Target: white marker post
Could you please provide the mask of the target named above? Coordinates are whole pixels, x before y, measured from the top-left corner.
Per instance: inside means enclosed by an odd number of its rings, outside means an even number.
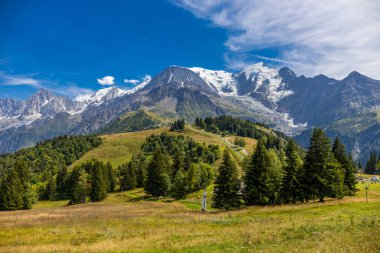
[[[202,211],[206,211],[206,204],[207,206],[206,200],[207,196],[207,192],[205,189],[204,192],[202,202]]]

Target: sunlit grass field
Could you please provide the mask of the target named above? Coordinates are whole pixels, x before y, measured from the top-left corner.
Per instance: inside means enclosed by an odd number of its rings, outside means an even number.
[[[369,204],[365,200],[364,184],[358,184],[358,195],[340,200],[332,200],[322,204],[314,203],[269,207],[251,207],[236,211],[222,212],[211,210],[205,213],[200,211],[201,193],[194,193],[185,200],[178,201],[168,198],[157,201],[147,198],[141,189],[120,193],[110,194],[106,201],[99,203],[90,203],[66,207],[66,201],[50,202],[39,202],[31,211],[0,212],[0,252],[380,252],[380,184],[371,184],[368,192]],[[211,187],[207,196],[211,199]]]

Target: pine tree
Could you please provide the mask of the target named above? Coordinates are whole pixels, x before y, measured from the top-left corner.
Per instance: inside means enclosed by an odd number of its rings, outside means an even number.
[[[257,145],[254,153],[251,158],[245,171],[244,180],[244,198],[246,205],[264,205],[268,204],[270,199],[269,195],[271,180],[269,170],[270,172],[270,162],[267,150],[263,141],[260,140]]]
[[[16,161],[14,168],[16,171],[21,182],[22,188],[19,190],[22,190],[23,204],[22,210],[23,209],[31,209],[32,205],[36,202],[36,197],[31,185],[30,180],[30,173],[29,169],[27,165],[24,161]]]
[[[110,162],[107,162],[106,167],[106,172],[108,181],[107,190],[109,192],[113,192],[115,189],[116,181],[116,177],[114,171]]]
[[[284,175],[281,194],[282,198],[285,203],[295,203],[298,201],[303,201],[302,192],[302,188],[301,183],[303,176],[303,171],[302,167],[303,163],[302,160],[297,152],[297,148],[295,142],[291,140],[288,142],[286,150],[287,157],[286,160],[286,164],[284,167]]]
[[[347,156],[345,152],[345,148],[343,144],[338,137],[336,137],[333,146],[332,151],[336,160],[340,163],[342,168],[344,171],[344,194],[349,195],[354,195],[357,190],[356,188],[357,180],[354,173],[355,173],[355,167],[354,163],[351,158]]]
[[[5,180],[3,180],[0,191],[0,210],[18,210],[23,209],[24,205],[23,194],[23,187],[17,171],[13,168],[8,171],[8,172],[5,177]]]
[[[134,158],[133,161],[129,162],[127,166],[127,168],[126,175],[124,180],[125,184],[125,189],[128,190],[132,190],[136,188],[137,184],[136,167],[136,162]]]
[[[206,163],[202,163],[202,162],[197,164],[197,190],[204,189],[206,189],[211,183],[213,179],[214,175],[214,170],[212,166]]]
[[[242,206],[242,200],[240,192],[240,182],[236,165],[232,160],[227,150],[225,150],[223,157],[223,161],[219,168],[218,175],[215,182],[213,197],[213,202],[212,207],[216,208],[228,210],[238,208]]]
[[[93,202],[98,202],[104,200],[107,196],[107,185],[104,178],[104,170],[100,164],[101,163],[94,163],[94,166],[91,175],[91,183],[90,200]]]
[[[136,169],[136,187],[139,188],[144,187],[145,175],[143,166],[141,162],[140,162],[138,167]]]
[[[183,131],[185,128],[185,120],[183,119],[178,119],[180,120],[175,120],[171,126],[170,130],[173,131]]]
[[[56,198],[56,185],[54,177],[51,177],[46,187],[46,192],[45,194],[47,199],[50,200],[55,200]]]
[[[364,172],[367,174],[375,174],[376,172],[377,163],[377,159],[375,151],[373,151],[370,153],[370,157],[366,164]]]
[[[198,190],[197,187],[197,165],[194,163],[193,162],[190,166],[189,170],[187,172],[187,182],[189,191],[193,191]]]
[[[195,126],[198,126],[199,128],[200,124],[200,117],[196,117],[195,122]]]
[[[335,158],[339,163],[343,164],[346,162],[347,158],[344,145],[343,144],[340,140],[339,137],[336,137],[334,140],[333,146],[332,148],[332,152]]]
[[[172,177],[174,179],[178,171],[185,168],[186,167],[185,164],[186,156],[183,152],[179,151],[174,156],[173,160]],[[190,162],[191,164],[191,161]]]
[[[189,191],[188,182],[188,176],[186,172],[182,169],[178,170],[174,179],[172,189],[172,193],[173,197],[178,198],[178,199],[185,198]]]
[[[87,182],[85,176],[85,172],[83,168],[79,166],[74,168],[69,178],[68,177],[68,182],[67,184],[68,188],[69,204],[74,204],[85,203],[88,189],[87,188]]]
[[[283,179],[283,165],[278,155],[278,151],[272,148],[271,147],[268,151],[269,165],[269,171],[268,169],[269,179],[268,192],[267,194],[269,198],[269,204],[273,205],[280,202],[281,190],[282,183]]]
[[[57,199],[65,199],[67,196],[67,191],[68,191],[66,183],[67,179],[67,168],[65,165],[58,173],[56,179],[56,191]]]
[[[168,162],[164,155],[163,155],[161,150],[156,150],[154,153],[152,158],[147,168],[147,176],[144,188],[145,192],[157,198],[157,199],[161,196],[165,196],[169,193],[170,187],[170,178],[167,172],[168,170]]]
[[[340,166],[336,162],[331,151],[331,146],[330,141],[322,129],[316,128],[313,132],[310,142],[310,147],[306,154],[304,167],[305,173],[305,177],[303,181],[304,185],[305,198],[308,200],[317,198],[321,202],[323,202],[325,197],[332,197],[339,194],[342,177],[341,178]]]

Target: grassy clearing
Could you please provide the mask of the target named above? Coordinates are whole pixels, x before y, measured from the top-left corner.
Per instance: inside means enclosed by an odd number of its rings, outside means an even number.
[[[246,137],[238,137],[244,139],[246,144],[244,147],[245,150],[250,154],[252,154],[254,152],[254,148],[255,148],[257,144],[257,140],[252,138]],[[235,140],[236,136],[228,136],[224,138],[229,141],[229,142],[233,144]]]
[[[380,252],[380,184],[371,184],[369,192],[369,204],[365,203],[364,185],[360,183],[357,196],[327,202],[323,204],[316,203],[269,207],[253,207],[231,212],[222,212],[212,211],[205,213],[199,212],[201,193],[193,193],[187,200],[179,201],[168,199],[152,200],[145,197],[141,189],[127,192],[111,194],[103,203],[91,203],[66,207],[64,202],[42,202],[35,209],[28,211],[0,212],[0,252],[168,252],[315,252]],[[209,198],[212,191],[210,187]]]
[[[129,162],[134,154],[139,154],[141,146],[145,140],[146,137],[152,134],[159,134],[163,132],[173,135],[178,135],[182,134],[188,136],[201,143],[220,145],[225,146],[226,144],[220,136],[199,130],[189,126],[188,125],[183,133],[174,132],[170,132],[168,127],[150,130],[135,132],[105,135],[102,136],[103,142],[99,147],[92,150],[87,153],[82,157],[71,165],[70,168],[79,165],[88,160],[95,158],[105,162],[109,161],[114,168],[124,163]],[[253,147],[248,147],[256,142],[254,139],[246,138],[247,144],[247,151],[250,150],[253,152]]]

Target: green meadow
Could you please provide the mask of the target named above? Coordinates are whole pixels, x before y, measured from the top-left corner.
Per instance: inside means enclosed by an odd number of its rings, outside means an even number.
[[[248,207],[235,211],[225,212],[208,208],[207,212],[201,212],[202,191],[190,194],[186,199],[178,200],[170,198],[150,199],[141,188],[130,191],[109,194],[105,201],[97,203],[90,203],[68,206],[66,201],[40,201],[30,210],[6,212],[0,212],[0,252],[157,252],[380,252],[380,184],[370,184],[368,194],[368,204],[365,195],[365,184],[359,183],[357,195],[337,200],[328,200],[324,203],[318,203],[257,207]],[[79,160],[74,163],[72,167],[93,158],[108,161],[115,167],[129,161],[133,155],[139,152],[140,146],[148,135],[160,133],[169,129],[162,128],[138,132],[107,135],[102,136],[103,142],[100,146],[87,153]],[[199,142],[210,144],[217,144],[228,148],[238,163],[240,155],[235,154],[240,151],[229,144],[235,139],[232,135],[224,137],[188,127],[184,133]],[[246,138],[248,153],[252,153],[257,140]],[[208,189],[208,206],[211,207],[212,185]],[[217,160],[215,167],[221,162]]]

